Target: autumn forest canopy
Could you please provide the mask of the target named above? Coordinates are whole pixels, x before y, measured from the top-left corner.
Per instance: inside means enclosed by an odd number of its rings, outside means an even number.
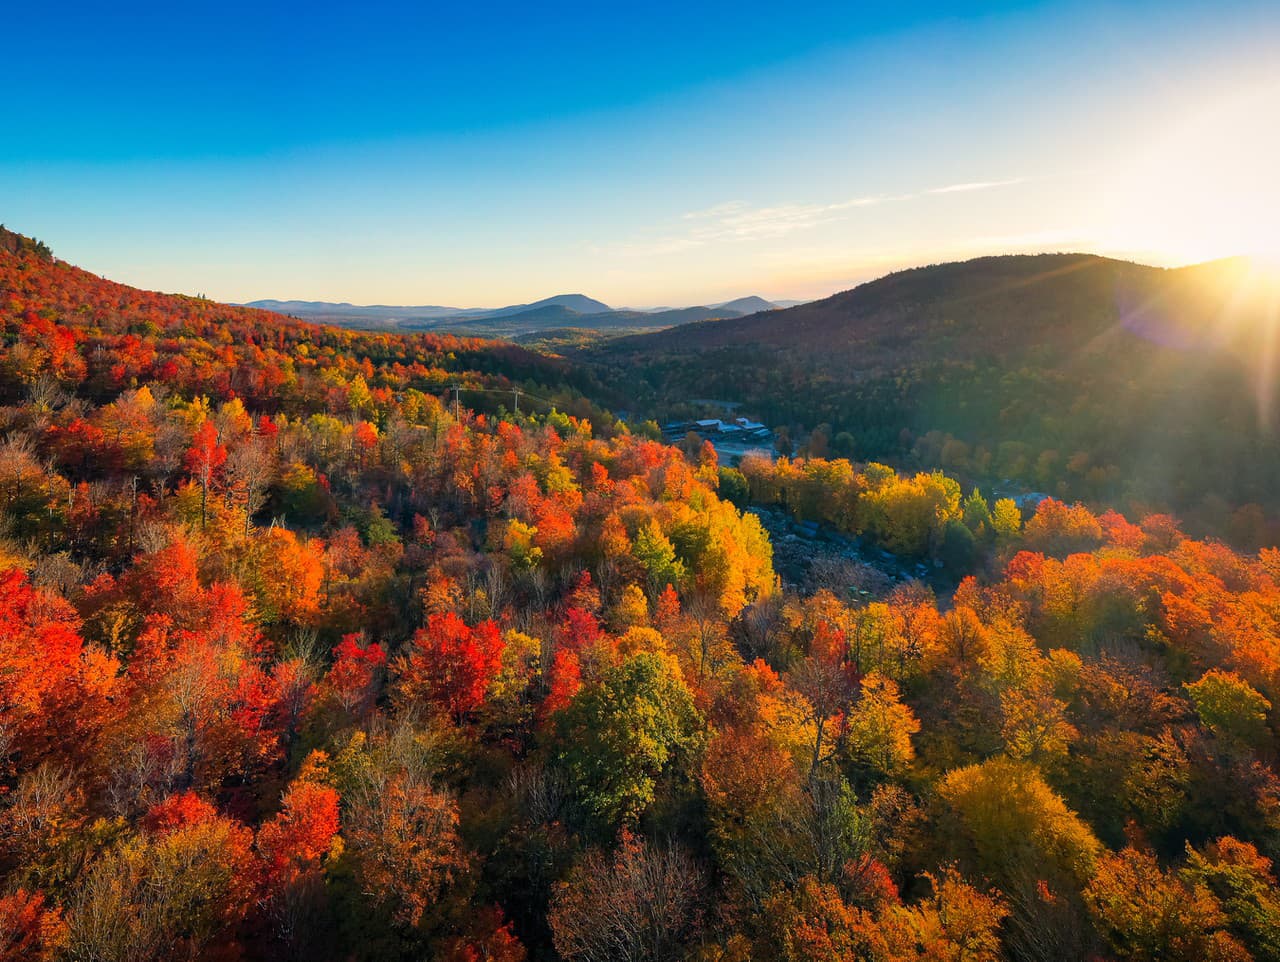
[[[563,357],[478,338],[339,330],[264,311],[123,287],[54,258],[46,245],[0,230],[0,960],[323,960],[821,962],[1280,959],[1280,728],[1280,554],[1274,534],[1276,450],[1259,382],[1258,329],[1205,327],[1222,276],[1174,277],[1104,259],[1002,259],[897,276],[814,305],[613,342]],[[653,421],[723,387],[795,431],[787,456],[722,460],[710,443],[665,444]],[[882,571],[845,558],[798,582],[774,554],[778,517],[881,560]]]

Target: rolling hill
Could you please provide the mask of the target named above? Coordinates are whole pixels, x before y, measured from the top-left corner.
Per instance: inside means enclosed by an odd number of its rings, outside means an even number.
[[[600,394],[587,369],[505,342],[439,332],[372,333],[340,329],[257,308],[224,304],[204,298],[147,291],[116,283],[53,257],[45,244],[5,230],[0,235],[0,348],[18,347],[0,369],[0,406],[23,403],[31,382],[52,371],[49,389],[76,389],[77,395],[97,401],[149,383],[167,391],[183,391],[223,400],[236,396],[251,405],[279,405],[279,410],[299,409],[329,391],[317,371],[336,370],[336,355],[367,380],[365,391],[394,378],[399,389],[441,394],[454,384],[460,384],[477,410],[493,409],[516,384],[541,397],[554,399],[566,407],[587,403],[581,393]],[[575,383],[580,374],[589,382]]]
[[[711,306],[718,309],[727,310],[747,314],[775,309],[778,305],[758,296],[752,295]]]
[[[743,402],[771,424],[788,426],[798,439],[818,427],[817,450],[953,469],[984,485],[1014,482],[1065,496],[1169,506],[1185,511],[1214,511],[1217,501],[1276,503],[1271,480],[1280,463],[1270,428],[1277,420],[1274,370],[1276,290],[1238,260],[1167,270],[1086,254],[992,257],[901,271],[814,303],[593,344],[577,356],[598,366],[605,382],[630,385],[639,407],[661,415],[686,413],[685,399],[714,397]]]
[[[819,356],[840,355],[841,364],[851,355],[861,369],[892,362],[903,347],[909,347],[913,356],[948,357],[1011,353],[1102,334],[1120,322],[1132,328],[1195,322],[1195,312],[1212,305],[1192,295],[1192,283],[1215,271],[1230,271],[1229,265],[1205,265],[1173,271],[1091,255],[1066,254],[992,257],[901,271],[821,300],[782,310],[768,309],[719,323],[616,342],[610,349],[617,352],[662,350],[697,351],[741,345],[772,346],[789,352]]]
[[[578,314],[587,314],[606,313],[612,310],[607,304],[584,295],[575,293],[556,295],[527,304],[513,305],[493,310],[477,312],[466,312],[474,316],[497,317],[523,313],[548,307],[561,307]]]

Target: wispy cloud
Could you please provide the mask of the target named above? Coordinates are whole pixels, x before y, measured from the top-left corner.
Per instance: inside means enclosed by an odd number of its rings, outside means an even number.
[[[735,239],[745,239],[780,236],[811,227],[830,219],[830,214],[837,209],[835,205],[780,204],[766,207],[752,208],[742,205],[711,219],[706,223],[695,228],[695,236],[702,240]]]
[[[1015,185],[1026,182],[1029,178],[1023,177],[1003,180],[968,182],[948,185],[927,190],[924,194],[935,195],[976,191]]]
[[[725,202],[706,209],[685,213],[681,219],[689,224],[682,232],[654,238],[633,240],[614,248],[618,253],[628,256],[647,256],[676,253],[718,242],[746,241],[780,237],[812,228],[824,223],[839,219],[841,212],[856,206],[866,206],[877,201],[871,198],[861,198],[834,204],[783,204],[755,208],[741,201]]]
[[[759,207],[740,200],[725,201],[706,208],[691,211],[681,214],[682,230],[654,238],[633,240],[616,246],[614,251],[625,256],[648,256],[677,253],[718,242],[748,241],[781,237],[843,219],[853,210],[912,200],[926,196],[991,189],[1023,183],[1027,178],[962,183],[897,195],[867,195],[824,204],[781,204]]]
[[[742,201],[727,201],[704,209],[687,212],[681,216],[686,220],[697,220],[715,218],[731,215],[745,209],[747,205]]]

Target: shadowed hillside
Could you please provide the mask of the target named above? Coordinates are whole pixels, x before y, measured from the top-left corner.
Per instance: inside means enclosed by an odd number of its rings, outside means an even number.
[[[1152,328],[1193,334],[1213,300],[1192,297],[1190,281],[1202,279],[1215,265],[1170,271],[1086,254],[1001,256],[905,270],[818,301],[780,311],[768,310],[718,323],[694,326],[610,344],[609,353],[694,352],[734,346],[775,347],[791,353],[852,363],[860,371],[899,364],[908,351],[911,359],[962,359],[1101,347],[1087,341],[1122,327],[1137,333]]]
[[[948,467],[986,485],[1010,480],[1061,495],[1114,502],[1135,501],[1221,514],[1217,501],[1276,503],[1269,477],[1278,464],[1270,430],[1274,415],[1272,323],[1277,289],[1237,260],[1168,271],[1088,254],[993,257],[898,272],[823,300],[787,309],[616,340],[595,346],[585,356],[603,367],[609,380],[629,379],[646,404],[660,415],[690,397],[716,397],[742,401],[773,424],[789,427],[797,439],[815,430],[815,450],[860,458],[889,457],[910,464]]]

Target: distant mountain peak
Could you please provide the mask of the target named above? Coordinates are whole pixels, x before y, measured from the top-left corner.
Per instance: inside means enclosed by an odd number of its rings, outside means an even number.
[[[580,314],[593,314],[611,312],[612,308],[607,304],[580,293],[567,293],[555,295],[527,304],[513,305],[495,310],[480,312],[489,316],[496,316],[500,314],[516,313],[546,307],[559,306]]]
[[[778,305],[755,295],[750,295],[726,302],[711,305],[718,309],[725,309],[739,312],[743,314],[749,314],[776,309]]]

